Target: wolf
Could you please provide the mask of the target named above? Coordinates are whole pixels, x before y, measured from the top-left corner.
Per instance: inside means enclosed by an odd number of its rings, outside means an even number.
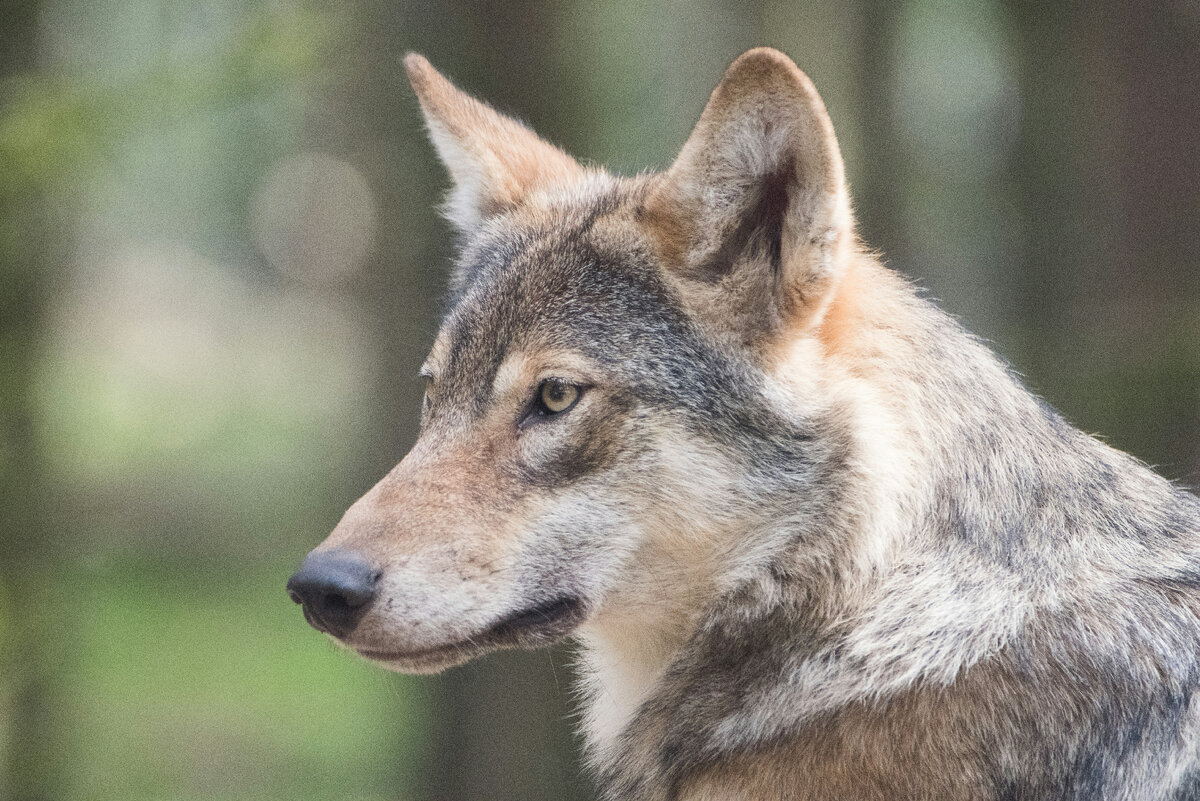
[[[1200,501],[1128,456],[1077,430],[1027,390],[1005,364],[859,242],[832,121],[812,83],[784,53],[755,48],[729,66],[674,163],[665,172],[620,178],[581,164],[525,127],[460,91],[415,53],[405,63],[435,148],[454,182],[444,211],[461,237],[447,312],[421,373],[426,384],[419,435],[410,453],[354,505],[287,584],[311,624],[372,661],[401,672],[433,673],[497,648],[543,646],[570,636],[579,642],[588,758],[604,797],[613,801],[696,801],[857,799],[1200,800]]]

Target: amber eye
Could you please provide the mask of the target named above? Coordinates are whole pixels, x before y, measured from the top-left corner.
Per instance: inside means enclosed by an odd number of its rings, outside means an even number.
[[[559,380],[551,379],[541,383],[538,392],[538,411],[544,415],[559,414],[571,408],[579,399],[581,392],[579,387]]]

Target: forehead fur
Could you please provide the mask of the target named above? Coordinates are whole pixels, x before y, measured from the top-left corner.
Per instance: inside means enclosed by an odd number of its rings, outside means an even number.
[[[614,345],[633,345],[639,331],[679,328],[685,317],[658,270],[652,246],[638,224],[644,194],[642,181],[611,179],[566,189],[489,221],[466,245],[459,263],[459,278],[442,328],[452,362],[463,359],[469,350],[489,353],[493,362],[513,347],[569,347],[597,357],[611,355]]]

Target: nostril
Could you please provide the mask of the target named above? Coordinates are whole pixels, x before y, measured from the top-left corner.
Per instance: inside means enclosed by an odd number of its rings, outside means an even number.
[[[322,609],[331,613],[339,614],[347,612],[354,607],[344,596],[337,594],[328,594],[322,598]]]

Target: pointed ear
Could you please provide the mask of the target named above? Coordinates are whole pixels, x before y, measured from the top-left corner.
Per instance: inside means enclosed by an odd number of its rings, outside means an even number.
[[[455,184],[445,206],[446,217],[461,231],[470,233],[483,219],[519,204],[532,191],[551,184],[570,181],[582,172],[578,163],[563,151],[541,140],[528,128],[457,89],[422,56],[411,52],[404,59],[407,74],[419,101],[433,143]]]
[[[780,327],[809,327],[818,324],[833,295],[853,244],[853,224],[840,153],[827,111],[811,82],[786,55],[766,47],[745,52],[729,67],[673,166],[655,183],[648,196],[645,209],[651,232],[667,265],[682,281],[686,292],[734,326],[761,325],[768,329],[738,332],[754,339]]]

